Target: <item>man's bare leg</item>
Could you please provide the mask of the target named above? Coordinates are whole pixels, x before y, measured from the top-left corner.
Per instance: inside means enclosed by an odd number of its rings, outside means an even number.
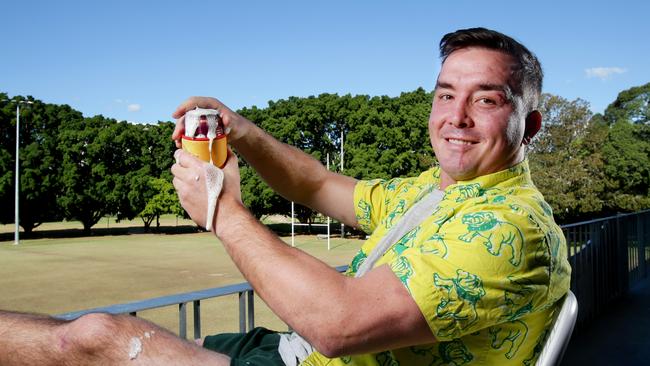
[[[6,366],[21,365],[192,365],[200,364],[230,365],[229,357],[202,348],[193,343],[181,339],[164,329],[142,319],[126,315],[89,314],[70,322],[58,320],[45,316],[0,311],[0,365]]]

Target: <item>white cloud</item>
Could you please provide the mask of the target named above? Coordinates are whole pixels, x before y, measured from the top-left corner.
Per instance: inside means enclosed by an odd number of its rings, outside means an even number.
[[[141,110],[141,105],[139,104],[135,104],[129,104],[127,107],[128,111],[131,112],[137,112]]]
[[[119,99],[114,99],[114,102],[120,104],[122,104],[124,101],[123,100],[118,98]]]
[[[598,78],[602,80],[609,79],[612,75],[617,74],[622,74],[628,71],[624,68],[616,67],[594,67],[592,68],[585,69],[586,74],[588,78]]]

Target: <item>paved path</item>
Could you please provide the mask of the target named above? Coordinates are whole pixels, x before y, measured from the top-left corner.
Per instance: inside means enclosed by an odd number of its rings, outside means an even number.
[[[632,288],[626,298],[613,305],[608,315],[601,316],[579,332],[574,333],[563,359],[562,365],[588,365],[592,366],[603,365],[624,365],[628,366],[643,365],[650,365],[650,278]]]

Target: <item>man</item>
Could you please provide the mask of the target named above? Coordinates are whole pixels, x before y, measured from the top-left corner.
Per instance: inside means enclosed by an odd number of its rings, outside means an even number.
[[[191,98],[180,106],[173,116],[179,118],[194,106],[219,108],[226,125],[231,128],[230,142],[271,187],[285,197],[373,234],[354,260],[346,278],[303,252],[287,246],[255,221],[241,203],[235,157],[231,157],[225,172],[225,188],[212,226],[236,264],[269,307],[317,350],[308,356],[304,364],[425,364],[518,364],[534,362],[558,300],[568,289],[570,271],[561,230],[554,224],[550,210],[530,179],[523,148],[541,127],[541,116],[536,108],[541,91],[542,71],[538,61],[527,49],[507,36],[484,29],[469,29],[446,35],[441,42],[442,67],[436,86],[429,125],[431,143],[440,165],[415,178],[362,182],[327,171],[320,163],[298,150],[276,140],[213,98]],[[358,278],[352,277],[377,244],[419,199],[435,189],[444,190],[444,197],[413,229],[393,242],[368,273]],[[201,174],[201,163],[181,152],[179,162],[172,170],[181,202],[195,222],[205,226],[205,199],[192,193],[204,189],[194,178]],[[239,355],[229,345],[236,342],[255,342],[252,335],[208,337],[204,346],[247,361],[247,354]],[[258,330],[253,337],[267,340]],[[182,128],[181,122],[174,134],[177,139]]]
[[[237,158],[231,153],[223,170],[225,176],[212,227],[239,269],[270,308],[300,335],[280,335],[260,328],[246,335],[221,335],[205,338],[202,349],[181,341],[160,330],[152,339],[140,335],[156,328],[142,320],[123,316],[91,315],[66,324],[18,314],[0,315],[0,330],[10,328],[17,337],[31,337],[31,345],[49,356],[38,361],[65,360],[69,364],[100,361],[110,364],[232,364],[269,365],[300,362],[304,365],[478,365],[535,363],[559,300],[568,290],[570,272],[564,238],[543,198],[533,185],[524,154],[525,146],[540,128],[542,118],[536,107],[541,89],[542,71],[537,60],[527,49],[509,37],[479,27],[448,34],[441,40],[442,67],[436,85],[429,124],[430,140],[440,164],[417,177],[382,181],[359,181],[330,172],[310,156],[275,139],[213,98],[192,98],[183,103],[172,115],[179,120],[173,138],[178,139],[183,129],[183,114],[196,106],[219,109],[226,128],[230,129],[229,142],[269,185],[285,197],[372,234],[343,276],[322,262],[284,243],[255,219],[241,202]],[[206,226],[206,189],[203,163],[179,150],[172,171],[181,203],[196,223]],[[141,339],[141,348],[131,360],[124,352],[135,336]],[[6,347],[0,339],[0,364],[21,364],[17,357],[1,358]],[[26,343],[9,341],[15,351]]]

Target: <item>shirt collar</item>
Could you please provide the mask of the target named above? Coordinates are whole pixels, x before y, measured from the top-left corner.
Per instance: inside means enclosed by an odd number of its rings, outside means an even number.
[[[446,199],[452,198],[458,201],[463,201],[469,198],[481,196],[488,188],[521,186],[526,185],[532,185],[532,180],[527,159],[524,159],[523,161],[507,169],[497,172],[477,177],[473,179],[464,181],[458,181],[457,183],[450,185],[445,189]]]

